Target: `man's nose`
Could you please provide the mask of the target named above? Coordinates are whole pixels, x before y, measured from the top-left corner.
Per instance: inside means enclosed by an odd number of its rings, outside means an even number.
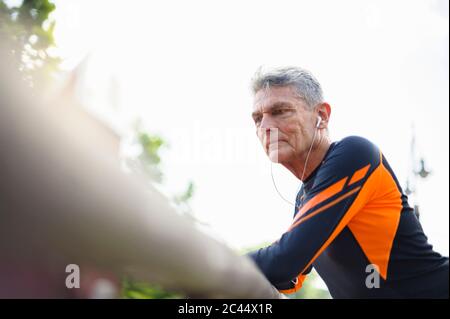
[[[263,116],[261,120],[260,128],[264,130],[274,128],[275,126],[275,124],[273,120],[270,116],[264,115]]]
[[[261,120],[261,124],[258,129],[259,129],[259,137],[263,139],[265,143],[272,142],[278,140],[278,128],[276,123],[269,117],[266,117]]]

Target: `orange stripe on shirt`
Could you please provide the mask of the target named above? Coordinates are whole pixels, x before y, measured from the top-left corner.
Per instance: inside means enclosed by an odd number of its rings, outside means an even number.
[[[369,164],[364,167],[356,171],[353,175],[348,185],[352,185],[352,184],[357,182],[365,177],[370,167],[370,164]]]
[[[297,226],[303,222],[311,218],[330,207],[334,205],[358,191],[361,187],[361,186],[358,187],[348,192],[334,200],[328,204],[318,209],[304,218],[300,218],[298,221],[291,225],[288,231],[290,231]]]
[[[297,278],[297,283],[296,283],[294,288],[282,290],[280,290],[278,291],[285,294],[289,294],[294,293],[299,290],[302,286],[305,279],[306,279],[307,275],[299,275]]]
[[[307,211],[311,208],[324,201],[338,193],[342,190],[348,177],[345,177],[327,188],[315,196],[304,205],[297,214],[293,221],[294,223]]]
[[[387,279],[389,261],[393,243],[395,238],[400,220],[400,216],[402,209],[401,193],[398,189],[394,179],[387,169],[381,164],[376,171],[384,188],[378,188],[378,192],[382,195],[364,207],[360,214],[354,217],[348,226],[358,243],[370,262],[378,266],[379,272],[383,279]]]

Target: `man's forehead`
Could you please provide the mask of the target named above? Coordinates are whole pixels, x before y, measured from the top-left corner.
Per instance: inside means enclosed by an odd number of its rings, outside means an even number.
[[[296,106],[297,104],[302,102],[294,88],[290,86],[284,87],[274,87],[264,88],[257,91],[254,97],[253,110],[263,110],[277,106]]]

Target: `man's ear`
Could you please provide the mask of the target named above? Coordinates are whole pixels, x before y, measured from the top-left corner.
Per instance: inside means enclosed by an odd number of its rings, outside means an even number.
[[[323,128],[327,128],[328,126],[329,119],[331,114],[331,107],[328,103],[324,102],[320,104],[317,107],[318,114],[321,118],[322,119],[320,127]]]

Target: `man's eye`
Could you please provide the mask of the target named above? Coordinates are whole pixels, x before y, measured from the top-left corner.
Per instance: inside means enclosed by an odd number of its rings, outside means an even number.
[[[271,113],[274,115],[279,115],[283,114],[285,110],[281,109],[277,109],[279,110],[275,110]]]
[[[261,121],[261,117],[255,117],[254,120],[255,124],[259,124]]]

